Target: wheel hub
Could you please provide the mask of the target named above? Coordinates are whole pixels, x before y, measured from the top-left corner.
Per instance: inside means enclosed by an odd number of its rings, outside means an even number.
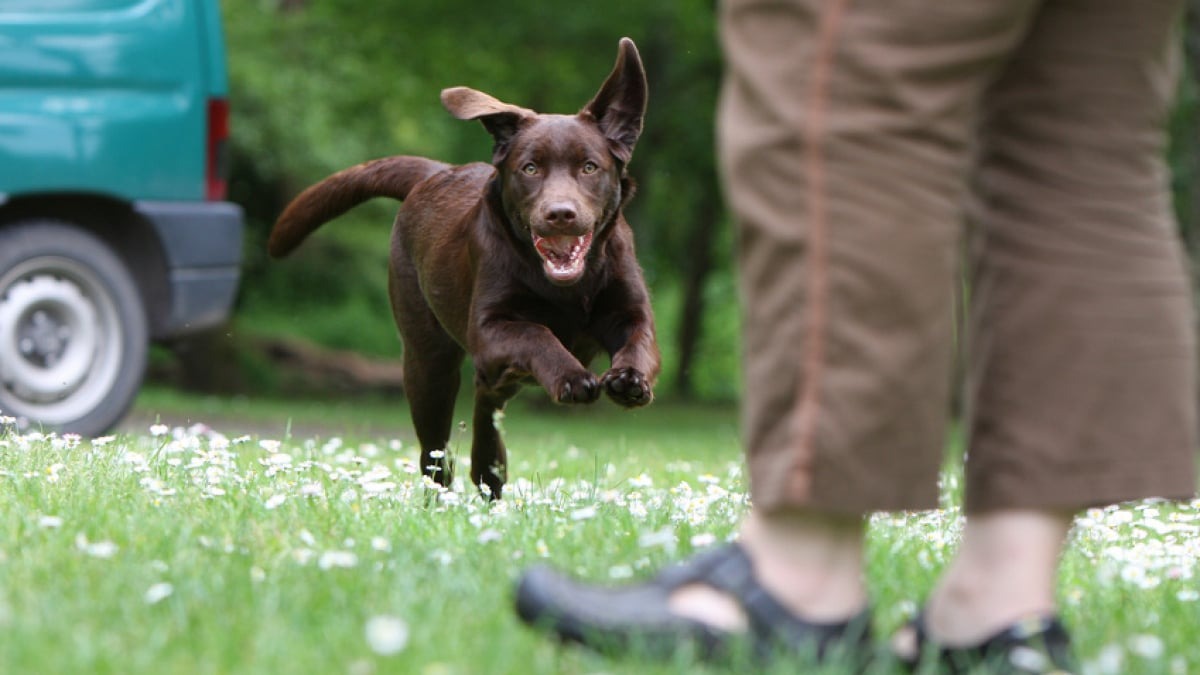
[[[25,358],[32,363],[44,368],[51,368],[61,359],[69,344],[71,336],[71,329],[57,314],[45,309],[38,309],[28,314],[24,320],[17,328],[18,349]]]
[[[8,389],[25,400],[36,402],[60,400],[76,389],[86,378],[97,347],[96,314],[92,304],[75,284],[64,279],[48,275],[38,275],[19,280],[11,285],[0,299],[0,382]]]

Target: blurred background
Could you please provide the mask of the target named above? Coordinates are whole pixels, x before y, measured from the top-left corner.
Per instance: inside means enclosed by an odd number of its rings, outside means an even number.
[[[396,366],[400,349],[386,296],[386,251],[396,203],[379,199],[326,226],[287,260],[268,261],[263,245],[273,219],[297,191],[333,172],[368,159],[395,154],[424,155],[456,163],[488,160],[491,142],[479,124],[456,121],[442,109],[437,96],[443,87],[465,84],[538,111],[575,112],[589,99],[611,67],[621,35],[634,38],[646,63],[651,91],[646,129],[630,168],[640,190],[626,213],[638,236],[638,252],[652,289],[666,368],[659,384],[659,397],[728,402],[739,395],[738,304],[731,263],[733,239],[714,170],[713,117],[721,70],[712,0],[610,0],[604,3],[546,3],[538,1],[410,0],[365,3],[352,0],[222,0],[230,77],[231,161],[229,198],[246,209],[244,274],[230,325],[153,350],[148,381],[193,391],[225,394],[400,395]],[[1198,250],[1196,87],[1186,76],[1172,126],[1176,204],[1190,253]],[[1196,71],[1200,34],[1193,13],[1180,33],[1188,48],[1189,71]]]
[[[489,160],[492,142],[480,124],[455,121],[439,104],[440,89],[459,84],[481,89],[507,101],[545,112],[575,112],[590,99],[612,66],[620,36],[631,36],[639,46],[652,85],[646,128],[630,168],[640,188],[627,215],[638,235],[638,252],[654,294],[666,369],[659,388],[661,394],[728,400],[737,394],[737,311],[730,267],[731,236],[714,174],[713,115],[721,68],[712,3],[693,0],[617,0],[603,4],[485,3],[466,0],[411,0],[365,3],[342,0],[223,0],[230,82],[231,160],[229,198],[245,208],[247,219],[244,274],[231,326],[154,352],[149,381],[216,393],[317,393],[324,388],[393,394],[399,347],[386,296],[386,252],[396,201],[377,200],[328,225],[285,261],[267,260],[264,245],[271,224],[287,201],[306,186],[342,168],[380,156],[415,153],[455,163]]]

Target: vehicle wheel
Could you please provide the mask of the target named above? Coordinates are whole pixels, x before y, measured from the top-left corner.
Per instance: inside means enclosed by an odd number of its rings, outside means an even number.
[[[65,433],[95,436],[113,427],[127,411],[141,383],[145,368],[148,340],[146,315],[138,288],[120,258],[98,237],[62,221],[33,219],[0,229],[0,413]]]

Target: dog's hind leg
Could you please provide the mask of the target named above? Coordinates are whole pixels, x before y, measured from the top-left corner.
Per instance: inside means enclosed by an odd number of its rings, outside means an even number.
[[[449,486],[453,478],[453,464],[448,448],[452,426],[455,403],[460,384],[463,351],[448,337],[445,343],[434,346],[425,343],[418,349],[410,348],[406,343],[403,364],[405,390],[409,400],[412,421],[421,447],[421,471],[440,485]]]
[[[394,316],[404,347],[402,363],[405,390],[410,406],[411,417],[421,448],[421,471],[441,485],[448,487],[454,475],[449,446],[455,404],[461,380],[461,366],[465,352],[445,331],[424,301],[411,269],[402,268],[390,274],[389,287]]]
[[[519,385],[514,384],[498,389],[479,387],[477,382],[474,406],[471,478],[485,496],[494,499],[500,499],[507,475],[507,451],[502,438],[498,413],[502,411],[506,402],[518,391]]]

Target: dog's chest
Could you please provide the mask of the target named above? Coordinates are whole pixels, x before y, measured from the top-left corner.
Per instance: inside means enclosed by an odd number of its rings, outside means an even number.
[[[584,306],[570,306],[555,304],[548,304],[539,313],[538,322],[546,326],[566,345],[568,341],[575,339],[580,334],[586,333],[591,321],[590,307]]]
[[[530,318],[550,329],[563,346],[573,353],[588,353],[594,350],[597,342],[593,334],[593,320],[592,303],[590,298],[577,298],[568,303],[548,302],[539,307],[535,317]]]

